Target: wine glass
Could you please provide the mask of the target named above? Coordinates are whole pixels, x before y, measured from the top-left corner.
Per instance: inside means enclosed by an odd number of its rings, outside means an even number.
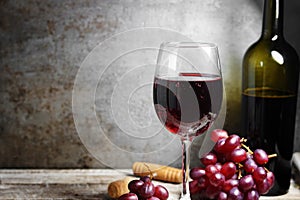
[[[160,121],[169,132],[180,136],[182,144],[182,159],[183,187],[180,199],[190,199],[188,178],[189,174],[190,150],[190,144],[196,136],[206,133],[208,129],[216,118],[221,108],[223,93],[223,85],[218,50],[217,46],[212,43],[188,42],[166,42],[161,44],[158,56],[153,87],[153,100],[156,113]]]

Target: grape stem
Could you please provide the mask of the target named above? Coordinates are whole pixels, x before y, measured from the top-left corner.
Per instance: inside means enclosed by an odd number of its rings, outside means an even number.
[[[265,166],[264,168],[268,174],[269,171],[270,172]]]
[[[241,138],[243,139],[240,139],[241,144],[242,143],[247,142],[247,139],[245,138]]]
[[[244,147],[247,151],[248,152],[251,154],[253,154],[253,152],[249,147],[244,144],[241,144],[243,148]]]
[[[240,168],[238,171],[238,179],[242,178],[242,170]]]
[[[150,175],[150,179],[152,180],[154,176],[154,175],[149,166],[145,163],[143,163],[149,171]]]
[[[277,157],[277,156],[276,152],[275,154],[272,154],[268,155],[268,158],[272,158]]]

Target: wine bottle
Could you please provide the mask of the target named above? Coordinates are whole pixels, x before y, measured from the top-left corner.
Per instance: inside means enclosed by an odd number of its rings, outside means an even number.
[[[249,47],[245,54],[243,59],[242,80],[242,135],[247,138],[251,148],[261,148],[265,150],[270,154],[276,153],[277,157],[271,159],[268,168],[274,172],[276,181],[275,185],[267,195],[279,195],[287,193],[290,185],[291,173],[291,161],[293,150],[297,97],[299,74],[299,61],[297,53],[289,43],[285,40],[283,32],[283,0],[264,0],[264,9],[262,33],[258,41]]]

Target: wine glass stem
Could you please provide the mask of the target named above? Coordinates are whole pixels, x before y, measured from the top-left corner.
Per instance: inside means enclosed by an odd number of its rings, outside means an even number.
[[[191,142],[190,140],[185,138],[186,139],[182,139],[182,170],[183,176],[182,185],[183,185],[181,197],[180,199],[190,199],[189,184],[188,180],[189,176],[190,162],[190,148]]]

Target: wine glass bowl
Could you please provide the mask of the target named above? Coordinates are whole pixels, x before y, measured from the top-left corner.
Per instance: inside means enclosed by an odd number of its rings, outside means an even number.
[[[153,94],[154,106],[159,119],[169,132],[185,137],[191,138],[204,133],[209,127],[216,117],[221,107],[223,92],[223,87],[221,75],[219,59],[216,45],[208,43],[177,42],[162,43],[158,58],[154,81]]]
[[[183,186],[181,199],[190,199],[188,184],[189,160],[189,147],[191,142],[196,136],[204,134],[212,124],[216,118],[221,108],[223,93],[223,84],[217,46],[211,43],[189,42],[167,42],[160,45],[158,56],[153,87],[153,100],[156,113],[160,121],[169,132],[180,136],[182,142],[183,154],[182,166],[183,172]]]

